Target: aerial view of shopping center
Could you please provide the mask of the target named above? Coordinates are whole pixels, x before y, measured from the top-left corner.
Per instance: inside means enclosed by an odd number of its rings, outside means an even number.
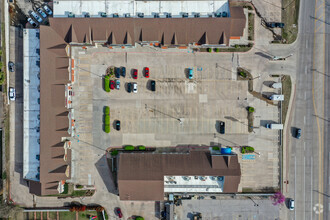
[[[329,211],[329,180],[328,113],[328,81],[329,15],[326,11],[327,2],[300,0],[253,0],[248,2],[236,0],[190,0],[186,1],[140,0],[81,0],[17,1],[2,0],[1,5],[1,76],[2,90],[0,115],[2,119],[2,191],[3,217],[17,219],[239,219],[327,219]]]

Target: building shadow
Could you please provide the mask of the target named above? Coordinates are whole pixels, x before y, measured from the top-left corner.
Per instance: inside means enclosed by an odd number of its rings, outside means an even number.
[[[108,159],[105,154],[95,163],[95,166],[105,185],[109,193],[117,194],[117,190],[115,186],[113,176],[109,167],[108,163]]]
[[[271,86],[276,82],[272,81],[264,81],[263,84],[264,85],[270,88],[273,88]]]

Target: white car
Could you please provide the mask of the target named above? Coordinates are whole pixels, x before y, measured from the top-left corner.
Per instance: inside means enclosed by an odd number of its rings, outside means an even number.
[[[133,83],[133,93],[137,93],[138,92],[137,83]]]
[[[295,200],[291,199],[289,201],[289,208],[290,210],[294,210],[295,206],[294,201]]]
[[[43,18],[46,18],[47,16],[47,14],[40,8],[38,8],[37,11]]]
[[[36,13],[33,11],[32,10],[31,14],[39,23],[42,22],[42,18]]]
[[[10,87],[9,90],[9,98],[11,101],[15,101],[16,97],[16,90],[12,87]]]
[[[32,18],[28,18],[27,20],[33,27],[37,27],[38,25]]]
[[[43,8],[46,12],[48,15],[52,15],[52,10],[46,5],[44,5]]]

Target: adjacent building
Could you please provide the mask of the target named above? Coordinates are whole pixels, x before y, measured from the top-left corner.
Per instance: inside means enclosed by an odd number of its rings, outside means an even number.
[[[118,185],[119,195],[121,200],[162,201],[168,194],[181,195],[212,194],[221,193],[237,193],[241,175],[240,165],[236,154],[225,155],[219,154],[211,154],[210,151],[192,151],[188,153],[121,153],[119,158],[118,171]]]

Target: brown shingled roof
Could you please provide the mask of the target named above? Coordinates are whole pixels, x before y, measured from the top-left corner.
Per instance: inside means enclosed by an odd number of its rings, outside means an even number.
[[[237,192],[241,174],[240,165],[238,161],[237,155],[226,156],[220,155],[210,155],[210,152],[206,151],[192,151],[188,154],[169,153],[165,154],[143,153],[124,153],[120,154],[118,174],[118,181],[119,195],[121,200],[163,200],[164,194],[164,184],[163,180],[164,176],[225,176],[224,189],[224,193],[230,193]],[[230,157],[230,162],[227,166],[228,158],[226,157]]]
[[[68,149],[68,159],[65,161],[61,158],[63,150],[53,149],[62,145],[62,138],[69,136],[68,132],[69,122],[67,116],[67,110],[65,106],[65,86],[69,81],[69,58],[65,50],[69,43],[92,43],[96,41],[106,42],[110,44],[134,44],[134,42],[153,41],[158,41],[165,45],[186,45],[190,43],[211,44],[229,44],[230,36],[241,36],[246,23],[246,19],[243,13],[243,9],[236,9],[231,7],[231,18],[225,18],[112,18],[49,18],[50,26],[40,26],[40,183],[32,183],[30,189],[31,192],[42,195],[53,194],[57,194],[58,181],[69,179],[71,176],[66,176],[65,172],[71,164],[71,153]],[[180,164],[188,170],[192,167],[199,173],[203,173],[204,168],[190,163],[188,168],[185,164]],[[169,173],[184,172],[180,169],[167,170]],[[146,179],[154,178],[158,181],[158,176],[148,173],[151,177]],[[183,157],[173,155],[169,160],[176,161],[175,157]],[[203,163],[210,165],[204,157]],[[227,172],[226,169],[218,171]],[[41,187],[40,191],[35,188]],[[198,158],[203,157],[199,154]],[[155,182],[155,186],[159,187]]]

